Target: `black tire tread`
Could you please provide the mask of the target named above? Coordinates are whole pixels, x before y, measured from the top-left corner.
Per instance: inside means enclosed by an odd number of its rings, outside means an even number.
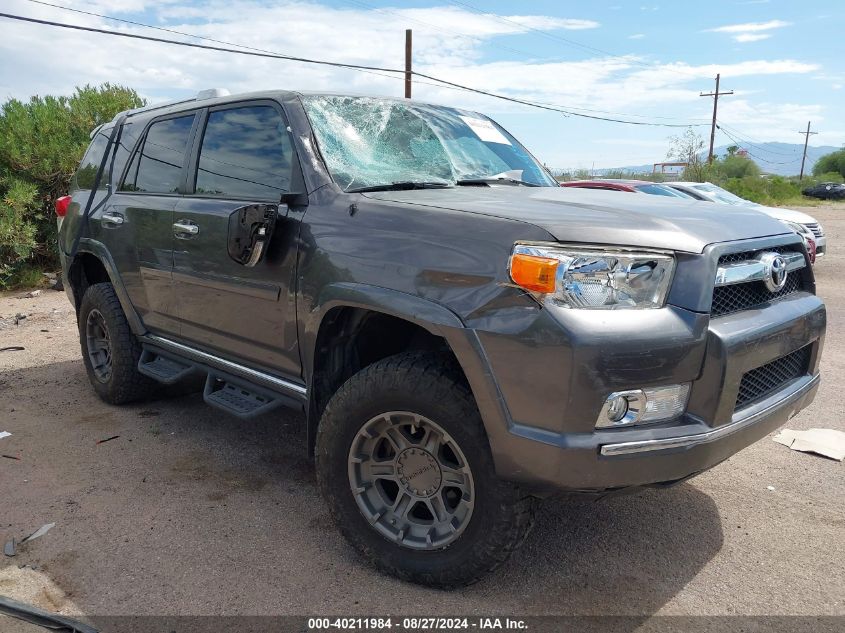
[[[356,547],[367,560],[381,570],[409,581],[442,588],[451,588],[475,583],[504,563],[525,540],[534,523],[536,499],[521,492],[518,486],[496,478],[486,436],[474,398],[453,359],[445,354],[409,352],[387,358],[368,366],[346,381],[329,402],[320,423],[317,437],[316,470],[321,491],[328,501],[332,515],[344,536]],[[472,544],[472,556],[457,566],[443,568],[435,572],[418,570],[390,563],[338,514],[338,495],[349,494],[347,488],[335,489],[328,477],[330,460],[341,458],[327,450],[332,438],[345,423],[344,413],[365,394],[384,389],[409,389],[428,394],[436,401],[455,403],[460,409],[468,431],[483,451],[485,461],[480,472],[473,475],[488,477],[490,486],[498,500],[498,519],[485,527],[484,537]],[[396,547],[384,540],[384,545]]]
[[[93,387],[100,397],[108,403],[118,405],[137,401],[147,397],[155,384],[151,379],[139,373],[137,369],[142,350],[140,343],[132,332],[111,282],[92,284],[86,290],[80,305],[79,318],[80,341],[84,363]],[[94,377],[88,358],[85,339],[85,325],[88,313],[94,308],[98,309],[106,320],[111,342],[112,364],[112,374],[108,383],[102,383]]]

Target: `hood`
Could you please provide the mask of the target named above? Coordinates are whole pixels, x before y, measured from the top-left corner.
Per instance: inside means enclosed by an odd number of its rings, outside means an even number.
[[[489,187],[464,187],[378,192],[363,194],[369,198],[398,203],[427,206],[486,215],[530,223],[545,230],[560,242],[646,247],[700,253],[708,244],[791,233],[782,223],[752,208],[726,207],[723,213],[717,211],[717,206],[709,202],[625,192],[556,187],[526,187],[494,185]]]
[[[802,212],[784,208],[779,208],[760,205],[756,205],[754,208],[776,219],[803,224],[812,223],[816,224],[818,222],[811,216]]]

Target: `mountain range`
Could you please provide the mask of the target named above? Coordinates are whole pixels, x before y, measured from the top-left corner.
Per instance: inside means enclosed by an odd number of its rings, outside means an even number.
[[[786,176],[797,175],[800,170],[803,144],[798,144],[775,142],[765,142],[739,146],[748,152],[748,157],[755,161],[764,173]],[[811,173],[813,165],[822,156],[841,149],[833,146],[808,146],[805,167],[805,174]],[[596,169],[596,173],[603,174],[608,172],[621,170],[634,173],[650,173],[654,165],[648,164],[613,168]],[[720,157],[727,154],[727,145],[715,148],[714,153]]]

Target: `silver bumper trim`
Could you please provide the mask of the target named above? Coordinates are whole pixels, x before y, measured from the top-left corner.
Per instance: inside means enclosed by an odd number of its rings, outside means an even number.
[[[607,444],[600,447],[600,453],[605,456],[614,456],[651,451],[664,450],[678,448],[689,448],[697,445],[715,441],[751,426],[780,407],[786,406],[799,399],[814,388],[820,381],[819,374],[809,377],[796,389],[762,409],[740,419],[706,432],[678,437]]]

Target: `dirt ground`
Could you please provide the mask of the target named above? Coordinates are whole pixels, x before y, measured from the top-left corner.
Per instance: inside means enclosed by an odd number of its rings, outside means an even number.
[[[90,389],[80,357],[74,315],[63,293],[45,290],[35,298],[19,298],[22,293],[0,298],[0,347],[23,345],[26,351],[0,351],[0,430],[13,433],[0,441],[0,539],[21,538],[47,523],[56,524],[46,535],[20,548],[15,558],[0,556],[0,594],[67,614],[220,614],[233,615],[520,614],[845,615],[845,464],[792,451],[766,438],[705,474],[674,488],[597,501],[558,499],[545,501],[529,541],[503,568],[475,586],[450,593],[426,589],[383,576],[362,563],[333,528],[317,490],[312,464],[305,458],[301,416],[276,414],[245,423],[205,406],[197,394],[117,408],[101,403]],[[817,266],[818,287],[828,306],[829,325],[822,365],[823,381],[816,403],[787,424],[791,428],[825,427],[845,430],[845,400],[839,392],[845,377],[845,281],[836,274],[845,264],[845,204],[809,210],[826,226],[830,252]],[[15,326],[15,314],[28,315]]]

